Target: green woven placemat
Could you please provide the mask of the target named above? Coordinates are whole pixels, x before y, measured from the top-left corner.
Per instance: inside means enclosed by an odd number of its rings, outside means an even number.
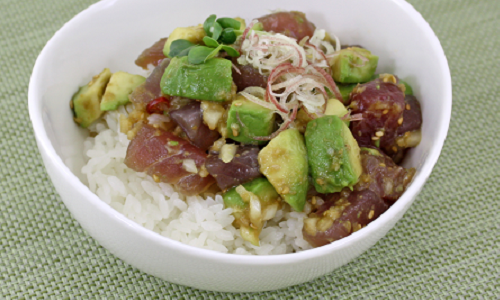
[[[500,295],[500,195],[499,148],[500,84],[498,75],[500,66],[500,0],[410,0],[430,23],[441,41],[449,61],[453,79],[453,112],[449,135],[438,164],[419,197],[396,227],[374,247],[347,266],[311,282],[277,291],[254,294],[231,294],[207,292],[169,283],[143,273],[116,258],[90,238],[72,218],[60,200],[46,174],[37,150],[27,110],[28,81],[37,55],[56,30],[96,0],[61,0],[39,1],[0,0],[0,237],[0,298],[169,298],[222,299],[371,298],[383,299],[392,298],[473,298],[498,299]]]

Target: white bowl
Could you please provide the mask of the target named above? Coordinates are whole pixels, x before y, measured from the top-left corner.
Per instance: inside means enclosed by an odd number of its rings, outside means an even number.
[[[305,282],[327,273],[347,263],[371,247],[391,229],[409,207],[423,186],[438,158],[446,136],[450,119],[452,98],[450,74],[446,58],[437,38],[428,24],[411,5],[401,0],[323,1],[319,0],[297,1],[282,0],[270,2],[265,0],[239,1],[165,1],[105,0],[93,5],[79,14],[61,28],[47,44],[36,61],[29,87],[29,110],[38,146],[48,173],[64,203],[85,230],[104,247],[123,260],[143,271],[171,282],[208,290],[241,292],[272,290]],[[134,223],[104,203],[79,180],[83,159],[82,148],[85,132],[73,123],[69,102],[72,94],[92,76],[108,66],[112,71],[122,70],[137,74],[140,70],[134,63],[135,58],[155,41],[166,36],[176,27],[202,23],[209,14],[214,13],[220,16],[240,16],[249,20],[278,8],[304,11],[317,26],[338,35],[343,44],[362,44],[380,57],[378,72],[394,73],[410,83],[422,105],[424,123],[422,143],[405,159],[405,165],[417,168],[416,176],[406,192],[390,209],[365,228],[345,238],[326,246],[292,254],[269,256],[246,256],[227,254],[196,248],[165,238]]]

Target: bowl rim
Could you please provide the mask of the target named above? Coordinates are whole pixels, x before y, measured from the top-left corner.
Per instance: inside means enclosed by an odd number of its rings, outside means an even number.
[[[438,159],[448,132],[451,117],[452,99],[452,87],[451,76],[447,60],[439,40],[428,23],[412,5],[403,0],[391,0],[405,11],[408,15],[424,32],[428,38],[432,48],[439,57],[439,65],[444,81],[444,96],[443,100],[445,110],[441,112],[442,117],[439,121],[436,142],[432,145],[428,155],[421,167],[420,171],[404,194],[382,215],[362,229],[344,238],[327,245],[294,253],[266,255],[244,255],[228,253],[223,253],[212,250],[194,247],[161,235],[138,224],[129,219],[98,198],[63,162],[56,152],[48,136],[43,123],[41,102],[42,96],[36,79],[42,76],[42,71],[47,63],[45,58],[54,46],[56,40],[75,23],[100,8],[114,4],[118,0],[103,0],[90,6],[79,13],[61,27],[46,44],[36,60],[29,82],[28,97],[29,114],[39,149],[53,162],[57,171],[63,175],[69,185],[83,194],[90,204],[110,217],[112,221],[121,223],[135,233],[161,246],[190,255],[218,262],[231,263],[242,265],[278,265],[307,260],[327,255],[358,242],[365,236],[375,233],[381,227],[413,201],[424,185]]]

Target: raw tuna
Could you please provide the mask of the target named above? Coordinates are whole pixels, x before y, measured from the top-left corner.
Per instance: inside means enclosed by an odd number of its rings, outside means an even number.
[[[404,157],[406,150],[410,147],[415,147],[420,143],[421,135],[420,131],[422,123],[422,115],[420,103],[415,96],[409,95],[405,95],[405,108],[403,114],[403,122],[397,130],[396,136],[392,142],[389,141],[383,149],[385,153],[391,157],[395,163],[400,163]]]
[[[350,235],[352,233],[364,227],[369,223],[377,218],[390,207],[375,193],[369,190],[363,191],[347,192],[345,196],[341,198],[344,193],[340,193],[330,194],[330,198],[316,211],[310,214],[305,221],[303,232],[304,237],[312,246],[317,247],[325,245]]]
[[[143,84],[139,85],[131,94],[129,97],[132,102],[139,104],[146,104],[153,100],[158,98],[164,96],[161,91],[160,85],[160,81],[166,68],[167,68],[170,62],[170,58],[167,58],[162,60],[160,64],[154,69],[150,75]]]
[[[250,86],[256,86],[266,88],[267,80],[267,76],[261,75],[258,70],[254,68],[251,64],[243,65],[238,64],[237,59],[233,58],[232,60],[234,65],[240,71],[239,73],[233,69],[232,74],[233,80],[237,88],[237,92],[239,92]]]
[[[362,121],[351,121],[351,131],[354,137],[358,142],[359,146],[365,146],[376,145],[381,148],[392,146],[398,129],[402,123],[403,119],[403,113],[405,105],[404,94],[395,83],[389,82],[385,82],[381,79],[376,79],[367,83],[359,85],[354,89],[350,96],[352,114],[362,114]]]
[[[200,149],[192,145],[187,141],[176,136],[169,132],[154,128],[148,125],[144,125],[130,143],[128,147],[125,162],[128,167],[138,172],[145,172],[157,180],[168,183],[176,184],[180,192],[187,195],[196,195],[208,189],[214,182],[214,178],[209,175],[203,178],[198,174],[205,162],[207,155]],[[196,167],[193,171],[193,165],[188,162],[194,161]]]
[[[162,38],[154,44],[149,48],[145,49],[137,59],[136,58],[135,64],[143,68],[143,69],[147,69],[149,64],[151,64],[156,67],[160,64],[160,63],[165,57],[163,50],[167,38]]]
[[[262,176],[259,171],[258,156],[259,148],[255,146],[239,146],[233,159],[229,163],[225,163],[218,157],[218,153],[214,153],[209,155],[206,161],[206,169],[216,180],[219,187],[223,190],[245,183]]]
[[[263,25],[265,31],[271,31],[276,33],[280,33],[290,37],[294,38],[298,41],[307,36],[312,37],[316,28],[314,24],[308,21],[304,13],[296,11],[292,11],[290,12],[279,12],[266,15],[258,19]]]
[[[354,191],[370,190],[379,196],[390,205],[396,201],[401,196],[412,179],[415,172],[415,168],[407,169],[395,164],[392,159],[377,149],[362,149],[360,153],[362,166],[363,170],[358,182],[354,187]]]
[[[189,140],[196,146],[202,150],[207,150],[221,136],[216,130],[210,130],[203,122],[203,114],[200,107],[200,102],[195,101],[184,106],[179,109],[170,111],[170,116],[182,129],[186,134]]]
[[[397,132],[397,136],[403,135],[404,133],[420,129],[422,124],[422,116],[421,107],[419,102],[414,95],[405,95],[405,109],[403,113],[403,121],[402,125],[398,128]]]

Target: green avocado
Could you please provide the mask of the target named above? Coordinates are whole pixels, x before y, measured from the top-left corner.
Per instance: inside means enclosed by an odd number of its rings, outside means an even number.
[[[86,85],[81,87],[78,92],[73,95],[71,102],[71,106],[75,115],[74,121],[82,127],[86,128],[100,117],[103,112],[101,111],[100,106],[101,100],[106,88],[112,74],[108,68],[105,68],[101,73],[93,77],[91,81]]]
[[[371,155],[376,156],[381,156],[379,157],[383,156],[380,152],[380,150],[378,149],[364,147],[360,147],[360,153],[363,152],[365,152]]]
[[[362,171],[360,156],[360,150],[357,143],[346,124],[337,116],[325,116],[316,119],[308,123],[305,135],[307,154],[309,158],[309,165],[315,188],[320,193],[332,193],[341,191],[345,187],[351,187],[356,184]]]
[[[405,87],[405,93],[404,91],[405,96],[408,95],[414,95],[412,87],[406,82],[400,79],[398,79],[398,83],[401,84],[403,84]],[[370,81],[371,80],[375,80],[373,79],[381,78],[381,75],[383,76],[387,74],[375,74],[371,77]]]
[[[332,76],[335,81],[342,83],[361,83],[369,81],[374,74],[378,63],[378,56],[373,55],[370,51],[362,48],[354,47],[349,47],[351,48],[342,49],[339,54],[329,61],[332,69]]]
[[[327,102],[327,106],[324,114],[327,115],[337,116],[340,118],[344,117],[345,115],[349,113],[349,112],[341,101],[338,100],[333,98],[334,99],[329,99]],[[344,120],[344,121],[348,127],[349,125],[349,120]]]
[[[406,82],[402,80],[399,80],[399,82],[405,85],[405,93],[404,91],[405,96],[409,95],[411,96],[415,95],[413,93],[413,90],[411,86]]]
[[[275,215],[280,205],[280,197],[274,188],[266,178],[261,177],[242,185],[246,191],[239,190],[240,186],[228,190],[223,196],[225,206],[232,209],[235,220],[233,223],[234,227],[240,228],[240,235],[246,240],[259,247],[259,236],[265,221],[272,219]],[[252,196],[255,200],[256,195],[259,205],[255,206],[251,206]],[[260,209],[252,211],[252,207]]]
[[[260,22],[256,22],[253,26],[251,30],[258,31],[264,31],[264,27],[262,23]]]
[[[307,153],[303,137],[297,129],[287,129],[271,140],[268,145],[259,152],[258,159],[261,173],[265,175],[269,181],[286,202],[290,204],[296,211],[303,211],[306,200],[306,195],[308,188],[308,170]]]
[[[278,200],[279,196],[275,189],[269,182],[266,178],[260,177],[242,185],[248,191],[256,195],[259,199],[262,205],[267,205],[272,203]],[[244,201],[240,195],[236,191],[235,187],[227,191],[223,196],[224,203],[226,207],[233,209],[233,214],[235,217],[235,222],[240,223],[239,220],[249,213],[249,203]]]
[[[198,100],[221,101],[226,101],[231,100],[235,90],[232,79],[232,64],[230,60],[219,58],[213,58],[202,64],[193,65],[188,62],[188,56],[178,57],[173,58],[163,74],[160,84],[162,92],[167,95],[184,97]]]
[[[258,141],[253,139],[254,136],[269,136],[273,131],[274,127],[275,115],[273,111],[269,109],[254,103],[248,100],[243,96],[237,95],[228,112],[227,125],[227,137],[236,141],[247,144],[265,144],[265,141]]]
[[[139,75],[135,75],[120,71],[113,74],[110,79],[108,83],[99,108],[103,111],[117,110],[118,106],[126,104],[129,102],[129,96],[136,87],[146,81],[145,77]]]
[[[350,94],[352,91],[357,85],[357,83],[349,84],[343,84],[337,83],[337,86],[342,96],[343,100],[344,103],[348,103],[350,95]]]

